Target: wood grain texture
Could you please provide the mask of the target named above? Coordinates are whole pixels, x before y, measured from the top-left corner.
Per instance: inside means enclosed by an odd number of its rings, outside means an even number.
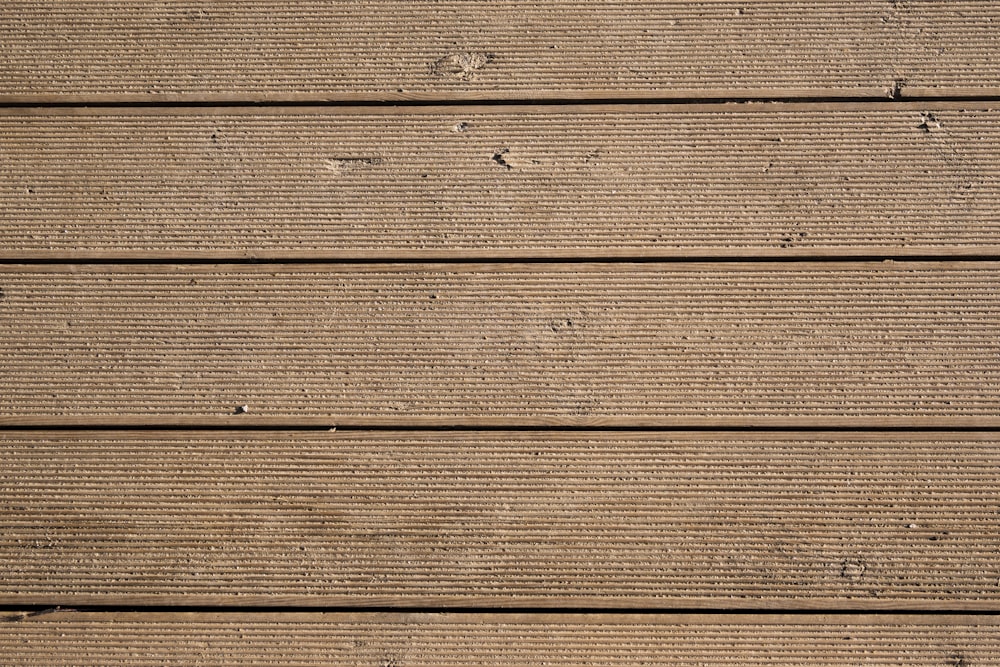
[[[566,0],[492,2],[384,0],[346,3],[333,0],[304,0],[291,6],[278,0],[149,3],[132,0],[6,0],[0,8],[0,101],[206,100],[501,99],[608,97],[699,97],[861,95],[886,97],[892,94],[995,94],[1000,92],[1000,7],[979,0],[855,1],[828,0],[617,2]]]
[[[370,109],[185,109],[9,111],[0,117],[0,150],[4,158],[0,183],[0,258],[51,258],[398,258],[678,256],[941,255],[1000,254],[1000,228],[995,211],[1000,195],[1000,112],[986,104],[914,105],[774,105],[710,106]]]
[[[0,424],[232,425],[494,425],[752,426],[757,425],[879,427],[896,425],[997,427],[1000,423],[1000,266],[991,262],[922,263],[918,262],[732,263],[155,265],[7,265],[0,273],[0,365],[7,384],[0,398]]]
[[[996,434],[956,433],[449,433],[6,432],[0,438],[0,604],[81,605],[94,604],[381,605],[799,609],[995,609],[1000,599],[1000,533],[996,528],[1000,498],[1000,452]]]
[[[333,664],[367,666],[518,665],[701,665],[705,666],[766,665],[840,666],[857,664],[956,667],[1000,665],[1000,642],[996,617],[951,615],[771,616],[679,615],[434,614],[420,613],[374,614],[95,613],[59,612],[0,624],[0,649],[13,665],[54,667],[153,667],[209,664],[224,667],[253,664],[304,667]]]

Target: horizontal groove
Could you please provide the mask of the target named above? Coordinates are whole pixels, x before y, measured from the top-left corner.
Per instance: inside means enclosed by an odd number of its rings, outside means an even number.
[[[883,95],[853,96],[742,96],[738,95],[714,97],[591,97],[569,98],[453,99],[389,100],[369,99],[349,100],[242,100],[225,97],[195,101],[140,101],[125,99],[114,101],[51,101],[1,102],[0,109],[113,109],[117,108],[156,109],[195,109],[224,107],[265,109],[270,107],[305,108],[326,108],[330,109],[360,107],[382,108],[461,107],[491,106],[496,107],[526,106],[553,106],[574,107],[595,105],[620,106],[659,105],[663,107],[717,104],[783,104],[787,103],[832,104],[898,103],[935,105],[953,103],[987,103],[1000,102],[1000,95],[887,96]]]
[[[834,433],[847,435],[865,433],[907,434],[960,433],[1000,433],[1000,428],[946,425],[882,426],[807,425],[803,426],[729,426],[725,425],[711,426],[700,425],[652,426],[512,425],[470,424],[436,425],[417,424],[377,425],[342,423],[330,426],[306,425],[295,423],[274,423],[263,425],[220,424],[214,421],[201,424],[159,424],[139,425],[101,424],[96,422],[75,424],[19,424],[2,426],[0,432],[7,433],[50,431],[68,433],[99,431],[134,433],[165,431],[172,432],[266,433],[281,432],[326,433],[334,432],[355,433],[372,433],[401,432],[417,435],[423,433],[474,433],[478,432],[491,433],[505,432],[546,434],[567,432],[578,433],[655,433],[668,434],[689,432],[704,433],[760,434],[767,433]]]
[[[267,116],[285,114],[307,117],[319,115],[346,116],[373,114],[422,116],[436,112],[446,113],[492,111],[503,114],[551,111],[565,114],[623,112],[631,109],[646,112],[660,111],[677,113],[703,111],[762,113],[774,111],[907,111],[930,109],[959,110],[972,108],[991,109],[994,102],[1000,101],[1000,96],[969,96],[893,98],[876,96],[832,98],[800,96],[744,98],[643,98],[638,100],[626,98],[584,98],[569,100],[520,99],[502,100],[470,100],[430,99],[411,103],[365,100],[357,102],[304,102],[293,99],[258,102],[222,99],[204,102],[141,102],[126,100],[100,102],[0,103],[0,117],[26,115],[99,116],[116,114],[140,116],[197,116],[212,112],[227,113],[237,116]]]
[[[930,263],[935,262],[962,263],[1000,262],[1000,255],[951,253],[930,255],[859,254],[855,255],[805,255],[793,257],[763,254],[751,257],[699,255],[673,256],[624,256],[582,255],[571,257],[519,257],[515,256],[422,258],[418,257],[371,258],[359,257],[247,258],[213,257],[180,258],[154,255],[131,259],[60,257],[0,257],[0,267],[7,265],[41,266],[82,265],[106,266],[183,265],[207,266],[222,265],[304,265],[308,266],[339,265],[397,265],[401,264],[424,265],[451,264],[460,265],[492,263],[515,264],[675,264],[710,263],[728,264],[785,263],[789,264],[818,263],[893,262],[903,264],[910,262]]]
[[[781,608],[735,609],[725,608],[645,607],[612,609],[597,607],[533,607],[447,606],[404,605],[382,606],[320,605],[253,606],[211,605],[118,605],[114,604],[62,606],[0,604],[0,623],[4,614],[17,614],[23,618],[42,616],[58,612],[150,614],[174,613],[197,614],[223,613],[271,615],[281,613],[306,614],[334,613],[343,614],[415,613],[487,614],[501,616],[515,616],[524,614],[582,616],[598,614],[610,616],[687,615],[695,617],[712,615],[753,616],[816,616],[818,612],[814,609]],[[918,617],[927,617],[953,615],[973,618],[1000,616],[1000,607],[994,610],[945,609],[880,609],[876,612],[852,608],[823,610],[822,615],[851,616],[894,615]]]

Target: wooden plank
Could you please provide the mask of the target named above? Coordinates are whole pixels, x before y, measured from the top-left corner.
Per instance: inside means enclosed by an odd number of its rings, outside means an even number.
[[[678,106],[354,109],[150,109],[9,111],[0,118],[0,151],[4,157],[0,182],[0,257],[17,259],[56,258],[359,258],[691,256],[968,255],[1000,254],[1000,225],[996,214],[1000,191],[1000,111],[983,104],[950,104]]]
[[[312,432],[6,432],[0,436],[0,603],[51,605],[130,604],[334,605],[805,609],[872,609],[995,610],[1000,599],[1000,533],[996,528],[1000,489],[1000,451],[996,433],[892,433]]]
[[[996,616],[833,615],[773,616],[692,615],[454,614],[405,613],[355,614],[114,613],[58,612],[0,624],[0,649],[13,665],[54,667],[127,667],[199,664],[227,666],[254,664],[303,667],[318,665],[434,665],[638,665],[851,665],[858,664],[965,667],[1000,664],[1000,635]]]
[[[0,6],[0,101],[211,100],[287,100],[514,99],[613,97],[867,96],[1000,93],[1000,6],[978,0],[858,1],[824,0],[701,0],[594,2],[567,0],[485,2],[418,0],[385,0],[345,3],[332,0],[304,0],[293,5],[277,0],[149,3],[132,0],[8,0]]]
[[[992,427],[1000,426],[1000,265],[992,262],[648,263],[177,265],[6,265],[0,273],[0,363],[6,386],[0,398],[0,423],[92,425],[417,425],[834,426],[881,428],[885,426]]]

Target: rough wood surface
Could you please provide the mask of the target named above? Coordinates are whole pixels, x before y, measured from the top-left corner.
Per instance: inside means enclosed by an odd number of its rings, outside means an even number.
[[[306,0],[290,4],[276,0],[148,3],[131,0],[6,0],[0,7],[0,101],[190,100],[503,99],[609,97],[690,97],[951,94],[995,94],[1000,91],[1000,6],[978,0],[774,0],[715,0],[588,2],[565,0],[492,2],[413,0],[353,2]]]
[[[0,364],[6,383],[0,398],[0,423],[14,424],[407,425],[782,425],[872,427],[894,426],[1000,426],[1000,266],[991,262],[937,262],[730,263],[179,265],[7,265],[0,273]]]
[[[987,104],[791,105],[379,109],[186,109],[10,111],[0,117],[0,149],[5,177],[0,182],[0,258],[290,257],[365,258],[620,256],[743,256],[1000,254],[1000,224],[995,213],[1000,194],[1000,113]]]
[[[1000,257],[1000,4],[981,0],[673,0],[654,1],[278,0],[11,0],[0,4],[0,598],[0,663],[23,665],[445,665],[449,664],[1000,665],[1000,351],[1000,262],[977,260]],[[742,614],[577,614],[573,610],[745,610]],[[400,613],[286,613],[296,607]],[[633,427],[622,430],[548,430],[552,425]],[[512,614],[418,613],[508,608]],[[238,258],[301,262],[224,265]]]
[[[995,609],[1000,600],[1000,536],[995,529],[1000,498],[1000,451],[995,434],[777,433],[370,433],[6,432],[0,435],[0,604],[289,604],[799,609]]]
[[[57,612],[0,623],[0,649],[10,664],[49,667],[126,667],[209,664],[224,667],[253,664],[302,667],[336,665],[380,666],[503,665],[700,665],[704,666],[761,665],[843,666],[860,664],[941,667],[976,667],[1000,664],[1000,638],[997,617],[949,615],[774,616],[678,615],[435,614],[419,613],[375,614],[94,613]]]

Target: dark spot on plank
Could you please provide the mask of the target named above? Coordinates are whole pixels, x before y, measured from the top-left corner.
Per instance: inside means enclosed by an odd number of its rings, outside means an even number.
[[[57,606],[28,612],[18,612],[4,618],[5,621],[14,622],[18,622],[27,619],[51,614],[62,611],[73,611],[72,609]]]
[[[846,559],[841,562],[840,577],[853,581],[857,581],[863,578],[867,568],[865,561],[859,560]]]
[[[503,156],[509,154],[509,148],[501,148],[498,152],[494,153],[492,157],[492,161],[508,170],[512,170],[512,166],[505,160]]]
[[[953,667],[971,667],[971,664],[964,654],[959,652],[955,652],[949,655],[947,663],[945,663]]]
[[[452,127],[452,131],[460,133],[466,132],[470,128],[469,123],[465,122],[459,122]]]
[[[36,617],[50,614],[55,613],[61,611],[68,611],[59,606],[58,606],[48,608],[31,612],[26,615],[26,617]]]
[[[246,414],[250,411],[248,405],[240,405],[235,408],[234,414],[238,415],[242,414]]]
[[[925,112],[921,114],[921,123],[916,127],[926,133],[930,133],[941,128],[941,124],[934,114],[929,112]]]

